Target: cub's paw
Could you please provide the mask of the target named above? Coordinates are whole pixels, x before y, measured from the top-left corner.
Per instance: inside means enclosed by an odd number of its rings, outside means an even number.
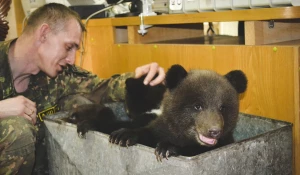
[[[119,146],[126,147],[124,146],[128,147],[136,144],[138,139],[138,136],[136,132],[130,129],[123,128],[116,131],[112,132],[109,138],[109,142],[114,144],[118,144]]]
[[[177,147],[172,144],[168,142],[159,142],[156,147],[155,150],[155,154],[157,161],[160,161],[161,162],[163,158],[166,158],[168,160],[169,157],[174,156],[178,156],[178,151],[179,153],[178,147]]]
[[[92,128],[88,121],[84,120],[86,121],[84,121],[77,123],[77,132],[79,137],[82,138],[86,138],[86,134],[89,130],[93,129]]]

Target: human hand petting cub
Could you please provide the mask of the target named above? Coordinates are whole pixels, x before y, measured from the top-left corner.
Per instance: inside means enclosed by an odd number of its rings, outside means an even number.
[[[146,85],[150,84],[148,85],[154,86],[163,82],[165,78],[165,72],[163,68],[158,65],[158,63],[154,62],[152,62],[152,63],[141,66],[136,68],[135,73],[135,78],[139,78],[147,74],[147,75],[144,80],[144,84]],[[153,78],[157,75],[155,74],[158,74],[156,78]]]

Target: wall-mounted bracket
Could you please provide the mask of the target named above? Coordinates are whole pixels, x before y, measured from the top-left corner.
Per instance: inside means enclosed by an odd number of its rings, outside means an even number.
[[[270,29],[275,27],[273,26],[275,25],[274,22],[274,20],[271,20],[268,22],[268,26]]]

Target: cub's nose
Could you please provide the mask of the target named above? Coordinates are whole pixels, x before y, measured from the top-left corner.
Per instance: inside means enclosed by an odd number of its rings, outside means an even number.
[[[212,138],[216,138],[220,137],[221,131],[222,130],[216,129],[210,129],[209,132],[210,137]]]

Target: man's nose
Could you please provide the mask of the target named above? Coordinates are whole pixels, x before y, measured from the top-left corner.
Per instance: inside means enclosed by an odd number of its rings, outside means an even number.
[[[73,51],[70,53],[69,54],[66,59],[67,64],[72,65],[75,63],[76,52],[74,51]]]

